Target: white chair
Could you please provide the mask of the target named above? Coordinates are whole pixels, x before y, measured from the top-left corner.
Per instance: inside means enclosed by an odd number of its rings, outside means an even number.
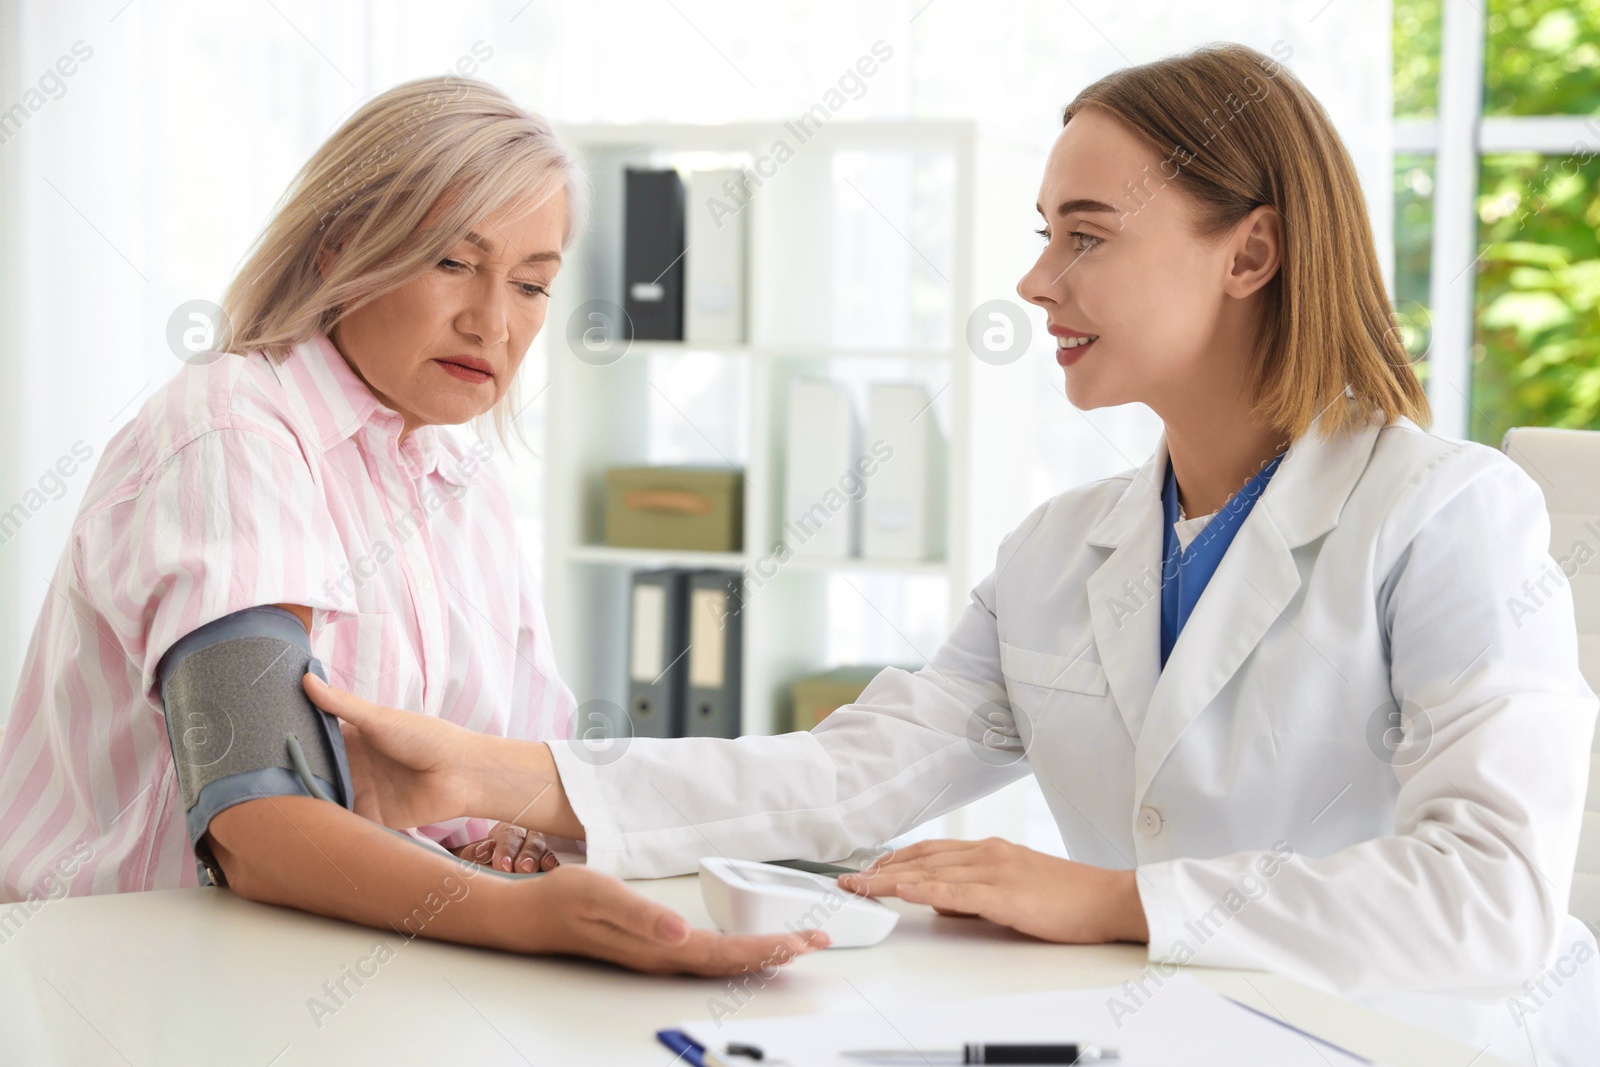
[[[1600,693],[1600,432],[1519,426],[1507,432],[1501,449],[1538,482],[1544,494],[1551,525],[1551,554],[1559,561],[1575,557],[1574,546],[1583,541],[1588,559],[1571,578],[1579,643],[1580,667],[1591,688]],[[1596,748],[1591,757],[1589,785],[1569,910],[1592,928],[1600,928],[1600,729],[1596,732]]]

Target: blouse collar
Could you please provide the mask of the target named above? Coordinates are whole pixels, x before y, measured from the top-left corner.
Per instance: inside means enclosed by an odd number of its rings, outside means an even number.
[[[370,426],[381,434],[399,437],[404,427],[404,419],[400,414],[377,399],[365,383],[353,370],[328,336],[320,332],[294,348],[292,358],[301,360],[323,413],[316,421],[322,433],[317,444],[324,452],[352,436],[363,426]],[[444,443],[440,427],[431,424],[415,428],[398,446],[402,457],[411,456],[419,476],[437,472],[452,484],[465,485],[471,480],[458,459]]]

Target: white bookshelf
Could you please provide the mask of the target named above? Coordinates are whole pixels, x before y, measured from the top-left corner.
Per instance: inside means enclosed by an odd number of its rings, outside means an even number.
[[[769,734],[782,728],[789,682],[805,674],[864,659],[916,662],[938,646],[928,638],[893,655],[853,657],[829,650],[830,591],[840,583],[943,582],[943,619],[895,617],[895,603],[833,606],[865,613],[865,626],[943,637],[970,595],[965,536],[969,470],[971,354],[965,348],[965,319],[972,306],[974,126],[956,121],[833,122],[800,145],[786,124],[565,126],[556,132],[589,170],[595,193],[590,227],[574,248],[557,282],[544,335],[549,366],[545,450],[545,601],[561,671],[580,702],[602,698],[625,708],[628,589],[633,570],[663,565],[745,570],[743,732]],[[768,576],[781,535],[787,387],[797,377],[834,377],[860,393],[871,380],[923,381],[947,442],[944,559],[918,562],[795,557]],[[568,347],[567,322],[584,302],[603,298],[621,304],[622,171],[625,166],[677,166],[687,171],[751,164],[781,139],[798,148],[743,208],[748,220],[747,343],[738,345],[635,341],[621,359],[603,366],[583,361]],[[714,553],[608,547],[603,544],[603,475],[609,466],[646,463],[728,463],[746,468],[743,552]],[[675,399],[687,381],[699,388],[696,412]],[[874,300],[882,305],[882,322],[872,318]],[[908,268],[901,279],[885,263]]]

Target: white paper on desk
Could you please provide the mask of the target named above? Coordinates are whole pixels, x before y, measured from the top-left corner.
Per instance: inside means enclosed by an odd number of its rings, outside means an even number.
[[[763,1065],[789,1064],[793,1067],[860,1067],[860,1062],[843,1058],[841,1051],[857,1049],[959,1049],[965,1042],[1073,1042],[1098,1044],[1121,1053],[1113,1067],[1238,1067],[1242,1064],[1269,1064],[1275,1067],[1349,1067],[1370,1062],[1254,1013],[1211,991],[1191,976],[1180,974],[1143,984],[1149,996],[1131,996],[1122,988],[1083,989],[995,996],[949,1002],[864,1006],[860,1012],[771,1018],[684,1022],[680,1027],[703,1046],[720,1053],[730,1041],[748,1042],[765,1050]],[[1127,1009],[1112,1013],[1113,998]]]

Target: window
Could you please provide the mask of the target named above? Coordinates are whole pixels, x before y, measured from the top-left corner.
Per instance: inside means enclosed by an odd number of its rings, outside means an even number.
[[[1507,428],[1524,424],[1600,430],[1600,0],[1491,0],[1485,9],[1468,0],[1396,0],[1394,11],[1396,306],[1408,347],[1421,361],[1440,432],[1498,445]]]

